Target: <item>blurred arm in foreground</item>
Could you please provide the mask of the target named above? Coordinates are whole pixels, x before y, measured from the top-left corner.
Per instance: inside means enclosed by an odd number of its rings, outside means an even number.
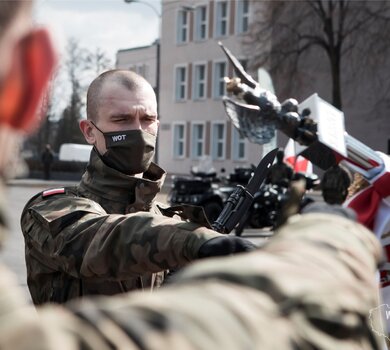
[[[380,248],[374,236],[364,227],[345,218],[323,213],[311,213],[291,217],[288,222],[262,250],[234,257],[215,259],[195,264],[184,271],[172,285],[153,294],[135,293],[115,298],[103,298],[72,303],[65,309],[49,306],[39,310],[39,322],[59,344],[67,344],[66,349],[78,348],[74,344],[75,338],[87,348],[107,348],[111,346],[133,349],[301,349],[309,348],[324,349],[380,349],[370,321],[370,310],[377,306],[377,289],[374,274],[380,255]]]

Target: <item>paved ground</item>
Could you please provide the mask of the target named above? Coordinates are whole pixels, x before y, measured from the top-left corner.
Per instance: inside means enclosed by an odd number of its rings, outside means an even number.
[[[14,180],[9,183],[7,190],[8,208],[7,207],[10,230],[10,234],[0,255],[0,261],[4,262],[11,269],[16,273],[20,284],[24,287],[28,296],[26,281],[26,272],[24,256],[24,243],[20,227],[20,216],[24,206],[30,197],[46,188],[75,184],[72,182],[59,184],[55,181],[50,182],[39,180]],[[249,229],[244,231],[243,236],[249,239],[254,243],[260,246],[273,234],[268,229],[262,230]],[[163,193],[158,195],[158,200],[162,202],[166,202],[167,194],[169,190],[169,185],[163,189]]]

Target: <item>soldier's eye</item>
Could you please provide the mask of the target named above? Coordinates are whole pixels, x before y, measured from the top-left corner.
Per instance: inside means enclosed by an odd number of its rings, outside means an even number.
[[[113,121],[115,122],[124,122],[128,120],[125,118],[118,118]]]
[[[145,121],[149,122],[153,122],[157,119],[156,118],[155,116],[145,116],[144,119]]]

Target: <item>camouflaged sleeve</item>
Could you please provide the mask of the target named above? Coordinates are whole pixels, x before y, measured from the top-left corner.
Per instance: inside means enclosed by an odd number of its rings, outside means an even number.
[[[75,277],[115,279],[121,279],[147,272],[156,272],[166,269],[182,266],[197,257],[199,247],[206,241],[220,234],[195,224],[145,212],[124,215],[114,214],[108,214],[96,203],[85,198],[73,197],[69,198],[64,196],[51,199],[32,205],[22,213],[22,228],[26,243],[26,254],[32,254],[51,271],[63,271]]]
[[[4,297],[2,306],[5,330],[0,339],[0,347],[18,349],[141,349],[146,350],[191,349],[259,349],[378,350],[383,348],[369,321],[370,309],[377,307],[377,288],[374,276],[381,253],[380,247],[373,234],[361,226],[345,219],[323,214],[309,214],[301,217],[293,217],[267,245],[261,250],[244,255],[210,260],[194,264],[183,273],[177,283],[153,293],[133,293],[107,298],[85,299],[68,304],[66,308],[47,306],[38,310],[38,318],[32,315],[32,308],[26,307],[18,314],[11,312],[14,305],[7,303]]]
[[[270,349],[376,350],[382,349],[381,343],[371,326],[369,318],[370,310],[377,306],[377,289],[374,277],[376,266],[380,258],[380,247],[373,234],[361,226],[342,218],[321,214],[309,214],[304,217],[294,217],[264,249],[244,255],[206,261],[194,264],[184,272],[178,282],[153,294],[133,293],[115,298],[99,298],[92,302],[84,299],[82,303],[74,302],[68,305],[67,322],[56,322],[55,309],[48,308],[43,313],[45,319],[58,331],[62,328],[79,339],[85,349],[91,349],[101,341],[101,348],[152,349],[220,349],[228,350],[245,349]]]

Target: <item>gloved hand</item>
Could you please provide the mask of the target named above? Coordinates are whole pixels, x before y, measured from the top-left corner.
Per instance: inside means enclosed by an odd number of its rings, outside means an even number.
[[[315,202],[305,206],[301,211],[301,214],[310,213],[327,213],[336,215],[347,218],[353,221],[357,221],[357,216],[354,210],[353,210],[349,208],[338,205],[331,205],[324,202]]]
[[[225,236],[216,237],[209,240],[202,244],[199,250],[198,254],[198,258],[204,258],[216,256],[221,256],[233,254],[241,252],[253,251],[256,247],[253,243],[247,240],[240,237],[232,236]]]

